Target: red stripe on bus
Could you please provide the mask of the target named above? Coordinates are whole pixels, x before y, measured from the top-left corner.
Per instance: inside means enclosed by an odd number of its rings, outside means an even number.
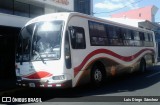
[[[39,79],[52,76],[52,74],[44,71],[38,71],[40,72],[36,72],[32,74],[27,76],[23,76],[24,78],[33,79]]]
[[[126,62],[129,62],[133,60],[143,53],[144,52],[148,50],[155,52],[154,51],[153,49],[143,49],[136,53],[136,54],[129,56],[123,56],[116,53],[110,50],[106,49],[99,49],[97,50],[96,50],[87,55],[80,65],[79,66],[74,68],[74,76],[76,76],[86,63],[89,59],[95,55],[100,54],[102,53],[107,54],[114,57]]]

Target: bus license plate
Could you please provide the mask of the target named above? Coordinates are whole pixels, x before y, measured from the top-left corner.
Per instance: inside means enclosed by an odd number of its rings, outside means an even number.
[[[35,83],[29,83],[29,87],[35,87]]]

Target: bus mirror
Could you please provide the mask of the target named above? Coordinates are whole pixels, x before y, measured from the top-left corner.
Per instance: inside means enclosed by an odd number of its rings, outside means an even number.
[[[65,58],[66,68],[69,69],[71,68],[71,57],[68,55],[66,55]]]
[[[67,55],[65,56],[66,60],[69,59],[71,58],[69,57],[71,56]]]
[[[69,40],[68,31],[66,31],[65,42],[65,58],[66,68],[69,69],[71,68],[71,54],[70,49]],[[71,30],[70,31],[71,33]]]

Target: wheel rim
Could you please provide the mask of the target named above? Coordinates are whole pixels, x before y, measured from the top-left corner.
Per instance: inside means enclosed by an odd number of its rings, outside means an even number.
[[[102,80],[102,74],[100,70],[98,69],[96,69],[94,75],[94,80],[97,82],[101,82]]]

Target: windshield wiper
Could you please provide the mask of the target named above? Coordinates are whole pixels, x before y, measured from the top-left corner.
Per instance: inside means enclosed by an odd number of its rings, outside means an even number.
[[[40,58],[43,63],[46,64],[46,63],[39,52],[37,51],[34,52],[40,57]]]

